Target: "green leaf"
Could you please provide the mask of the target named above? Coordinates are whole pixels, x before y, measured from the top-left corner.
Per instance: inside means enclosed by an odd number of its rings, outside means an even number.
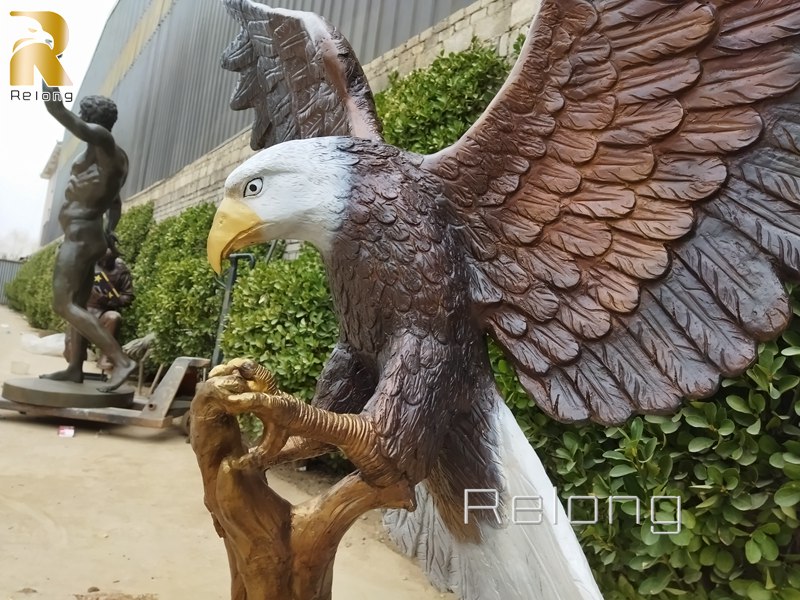
[[[723,497],[720,495],[711,495],[697,505],[697,508],[711,508],[720,505],[723,501]]]
[[[768,561],[772,561],[776,560],[779,554],[779,549],[775,541],[771,537],[765,536],[756,542],[760,548],[763,558]]]
[[[641,418],[637,417],[630,424],[631,438],[637,440],[641,439],[643,431],[643,423]]]
[[[795,454],[790,452],[787,452],[782,455],[784,462],[796,465],[800,465],[800,457]]]
[[[670,541],[677,546],[686,547],[690,544],[695,536],[693,532],[687,527],[683,527],[679,532],[668,536]],[[677,528],[673,525],[666,524],[662,525],[655,525],[657,531],[673,531]],[[658,519],[661,520],[666,521],[669,519]]]
[[[706,566],[710,566],[715,565],[717,560],[718,548],[715,546],[706,546],[701,550],[699,557],[699,561],[701,565]]]
[[[661,593],[667,586],[670,580],[670,572],[663,568],[659,574],[645,579],[638,588],[638,593],[644,596],[651,595],[655,595]]]
[[[776,381],[774,385],[777,390],[782,394],[796,387],[800,381],[800,377],[792,375],[793,376],[788,376],[782,377]]]
[[[777,505],[783,507],[791,507],[800,503],[800,482],[796,481],[791,481],[781,486],[775,493],[774,500]]]
[[[694,427],[701,428],[708,428],[709,423],[704,414],[691,413],[687,411],[685,417],[686,422]]]
[[[718,432],[721,436],[725,436],[729,435],[735,431],[735,426],[734,422],[726,418],[719,427]]]
[[[726,403],[734,410],[741,413],[747,414],[751,414],[751,409],[747,401],[740,397],[735,395],[730,395],[726,397]]]
[[[752,564],[756,564],[761,561],[762,555],[761,549],[757,543],[753,540],[748,540],[745,544],[745,554],[748,561]]]
[[[714,441],[708,438],[702,437],[698,437],[693,439],[689,442],[688,447],[689,451],[694,453],[703,451],[711,447],[714,443]]]
[[[733,556],[729,551],[723,549],[719,551],[716,555],[715,560],[715,565],[717,569],[726,574],[730,572],[733,568],[735,564]]]
[[[615,465],[609,472],[610,477],[619,477],[637,472],[634,466],[628,465]]]
[[[748,597],[748,589],[751,582],[747,580],[732,580],[729,584],[730,588],[738,595],[742,597]]]
[[[765,589],[763,585],[757,582],[752,582],[747,589],[747,597],[751,600],[772,600],[772,593]]]

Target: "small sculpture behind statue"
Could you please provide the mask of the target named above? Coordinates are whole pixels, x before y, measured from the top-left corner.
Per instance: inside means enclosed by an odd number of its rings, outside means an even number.
[[[125,262],[120,258],[118,249],[113,245],[108,248],[104,257],[96,263],[93,287],[86,308],[91,313],[98,319],[102,327],[118,340],[118,334],[122,321],[121,310],[129,306],[135,298],[131,273]],[[74,340],[81,335],[71,327],[67,330],[65,338],[64,357],[69,363],[73,353],[82,350],[81,361],[87,361],[86,350],[84,344],[75,344]],[[113,363],[107,355],[101,353],[97,361],[97,367],[104,372],[113,370]]]
[[[114,365],[106,385],[99,387],[99,391],[110,392],[121,386],[136,367],[136,363],[124,354],[119,344],[87,307],[94,283],[95,265],[113,243],[113,232],[121,215],[121,201],[119,193],[126,180],[128,169],[128,157],[115,141],[110,131],[117,119],[116,105],[110,99],[99,96],[89,96],[80,101],[80,117],[68,110],[60,100],[46,100],[45,105],[49,113],[74,135],[88,144],[85,152],[77,158],[71,167],[71,176],[65,191],[65,201],[59,213],[59,222],[64,233],[64,239],[58,251],[54,271],[53,310],[81,335],[81,347],[88,341],[95,345]],[[81,348],[71,354],[67,369],[40,377],[49,379],[78,382],[83,382],[83,355],[85,351]],[[57,88],[52,88],[43,83],[43,89],[52,98],[61,98]]]

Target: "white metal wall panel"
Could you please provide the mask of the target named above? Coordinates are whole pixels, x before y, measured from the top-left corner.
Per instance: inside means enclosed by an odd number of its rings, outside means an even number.
[[[106,91],[118,104],[120,118],[114,129],[115,138],[130,157],[130,173],[122,195],[124,199],[177,172],[251,124],[251,111],[233,112],[228,104],[237,76],[220,68],[220,54],[239,29],[218,0],[121,0],[110,16],[77,98]],[[361,61],[365,64],[468,4],[474,0],[274,0],[270,4],[277,7],[318,12],[336,25],[351,42]],[[80,151],[80,144],[68,134],[64,141],[50,221],[43,228],[43,245],[61,235],[57,217],[69,175],[69,166]],[[131,64],[131,53],[135,50],[137,54]]]

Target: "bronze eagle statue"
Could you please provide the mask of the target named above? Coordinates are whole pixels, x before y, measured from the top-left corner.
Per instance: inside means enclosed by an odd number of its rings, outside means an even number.
[[[472,600],[602,598],[587,563],[542,465],[496,389],[487,354],[487,333],[501,346],[531,398],[555,420],[619,424],[632,415],[675,411],[683,399],[708,397],[722,378],[742,373],[756,357],[756,343],[777,336],[792,314],[781,279],[800,275],[800,0],[543,0],[512,73],[480,119],[452,146],[426,157],[384,143],[367,80],[348,42],[325,19],[309,13],[270,8],[249,0],[223,0],[242,30],[223,56],[223,67],[241,74],[231,107],[256,109],[251,145],[260,151],[230,174],[208,240],[208,258],[215,271],[228,254],[246,245],[284,237],[305,240],[321,251],[340,325],[340,339],[325,366],[312,405],[282,400],[274,403],[274,421],[289,433],[269,441],[285,457],[312,456],[338,445],[369,484],[379,489],[402,480],[416,489],[416,511],[391,510],[385,521],[402,550],[419,559],[434,584]],[[513,496],[543,497],[542,524],[522,527],[508,522]],[[465,493],[499,489],[499,505],[465,515]],[[489,493],[471,496],[473,504],[492,505]],[[230,397],[246,403],[256,392]]]

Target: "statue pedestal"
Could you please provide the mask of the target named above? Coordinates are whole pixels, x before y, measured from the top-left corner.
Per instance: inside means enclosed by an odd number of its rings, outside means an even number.
[[[97,387],[103,383],[95,380],[87,380],[82,383],[35,378],[14,378],[3,383],[2,392],[2,397],[12,402],[37,406],[63,408],[101,408],[106,407],[127,408],[132,406],[134,398],[134,390],[130,388],[122,388],[109,393],[98,391]]]

